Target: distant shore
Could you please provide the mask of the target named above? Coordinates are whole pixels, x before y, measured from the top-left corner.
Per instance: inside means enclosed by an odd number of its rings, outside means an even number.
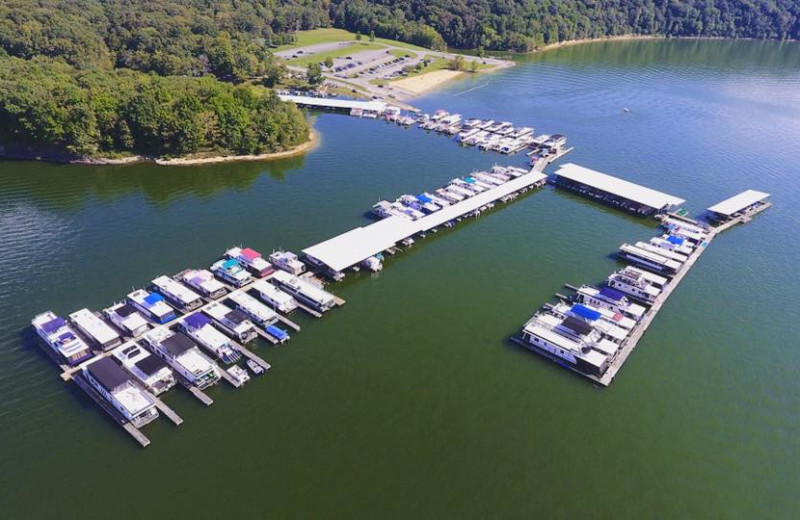
[[[35,160],[63,164],[72,164],[106,166],[127,165],[148,162],[163,166],[185,166],[228,162],[251,161],[270,161],[303,155],[317,146],[320,140],[318,133],[312,129],[307,141],[289,150],[255,155],[217,155],[182,157],[166,159],[141,155],[136,155],[116,158],[108,157],[75,157],[59,151],[36,150],[22,147],[8,147],[0,146],[0,157],[15,160]]]

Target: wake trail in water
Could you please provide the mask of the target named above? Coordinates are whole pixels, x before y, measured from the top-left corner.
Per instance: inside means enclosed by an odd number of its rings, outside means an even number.
[[[485,83],[457,93],[453,94],[453,98],[476,90],[481,89],[487,86],[493,82],[490,81],[485,82]]]

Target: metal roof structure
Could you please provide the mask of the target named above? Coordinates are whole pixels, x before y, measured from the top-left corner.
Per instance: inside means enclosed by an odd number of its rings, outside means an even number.
[[[298,105],[317,108],[347,110],[358,109],[380,113],[384,112],[388,106],[387,103],[379,101],[364,101],[345,99],[316,97],[284,94],[277,94],[282,101],[292,102]]]
[[[722,215],[729,216],[734,214],[758,202],[765,201],[771,194],[754,190],[747,190],[737,195],[708,208],[708,211]]]
[[[555,173],[556,175],[629,200],[655,209],[669,208],[683,204],[686,200],[651,189],[610,175],[592,170],[572,163],[568,163],[561,166]]]
[[[415,220],[401,216],[392,216],[370,225],[354,229],[303,250],[305,254],[323,263],[335,271],[342,271],[364,260],[393,246],[404,239],[417,233],[427,231],[503,197],[547,178],[541,172],[530,172],[493,188]]]

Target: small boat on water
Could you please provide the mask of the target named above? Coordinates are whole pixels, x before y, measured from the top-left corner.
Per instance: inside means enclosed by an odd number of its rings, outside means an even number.
[[[377,272],[382,271],[383,265],[380,259],[375,256],[371,256],[359,263],[361,266],[373,272]]]
[[[89,358],[93,355],[88,345],[81,339],[77,335],[64,319],[58,316],[51,311],[47,311],[34,317],[31,323],[35,331],[56,354],[70,365],[76,365]]]
[[[235,364],[225,370],[236,383],[235,386],[238,388],[250,381],[250,377],[246,370]]]
[[[252,371],[254,375],[261,375],[266,372],[265,368],[253,360],[247,358],[246,364],[251,371]]]

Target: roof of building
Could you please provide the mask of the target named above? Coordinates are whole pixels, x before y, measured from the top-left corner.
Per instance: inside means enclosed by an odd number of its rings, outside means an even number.
[[[89,364],[86,369],[94,380],[98,382],[105,389],[110,392],[126,382],[130,379],[127,373],[110,357],[103,357]]]
[[[184,318],[184,322],[193,329],[196,329],[207,325],[211,323],[211,320],[207,316],[203,314],[198,312],[188,316]]]
[[[254,250],[250,248],[246,248],[242,249],[240,254],[244,257],[250,260],[261,257],[262,256],[259,252]]]
[[[154,355],[150,355],[136,362],[135,361],[135,366],[145,374],[149,376],[154,374],[166,366],[166,365],[161,359]]]
[[[447,206],[440,210],[415,220],[402,216],[392,216],[367,226],[356,228],[303,250],[304,253],[322,262],[333,270],[341,271],[391,247],[402,240],[417,233],[430,230],[495,200],[545,179],[547,175],[532,171],[496,187]]]
[[[195,343],[187,336],[181,333],[176,333],[162,341],[162,346],[167,352],[173,356],[176,356],[189,350],[195,347]]]
[[[161,294],[157,293],[149,293],[144,299],[145,303],[149,305],[153,305],[159,302],[164,300],[163,296]]]
[[[747,190],[737,195],[708,208],[709,211],[726,216],[730,216],[756,203],[764,200],[768,198],[770,194],[754,190]]]
[[[378,101],[363,101],[346,99],[328,98],[305,96],[283,94],[279,94],[279,98],[284,101],[294,102],[299,105],[323,108],[344,109],[359,109],[381,113],[385,111],[388,105],[384,102]]]
[[[57,316],[55,318],[41,325],[41,329],[47,334],[52,334],[66,325],[65,319]]]
[[[555,173],[558,176],[607,192],[646,206],[657,209],[682,205],[686,200],[651,189],[613,176],[592,170],[572,163],[563,164]]]

